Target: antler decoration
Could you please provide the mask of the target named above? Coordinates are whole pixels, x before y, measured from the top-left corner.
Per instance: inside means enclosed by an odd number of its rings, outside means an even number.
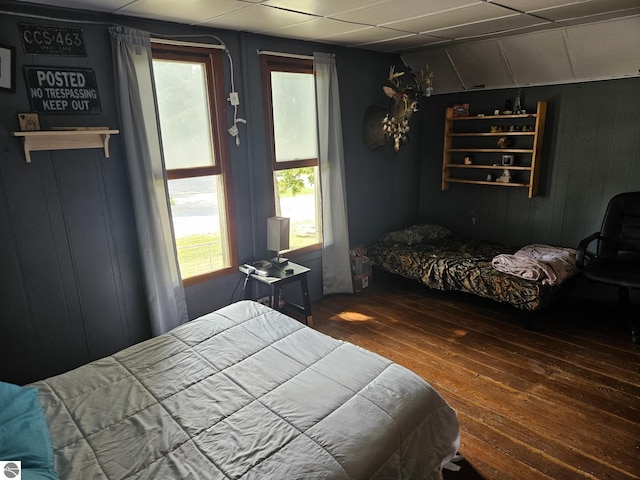
[[[401,88],[399,80],[396,80],[400,77],[406,73],[404,72],[395,72],[395,66],[392,65],[390,68],[388,80],[394,84],[397,88]]]
[[[395,72],[395,66],[390,67],[388,79],[396,88],[387,87],[383,87],[385,92],[391,99],[391,108],[382,121],[382,125],[383,131],[387,140],[393,139],[394,148],[397,153],[401,147],[406,142],[408,133],[410,129],[409,120],[413,112],[418,111],[418,99],[419,95],[430,96],[433,91],[433,74],[427,65],[420,70],[420,78],[414,78],[414,84],[402,85],[399,79],[406,72]]]

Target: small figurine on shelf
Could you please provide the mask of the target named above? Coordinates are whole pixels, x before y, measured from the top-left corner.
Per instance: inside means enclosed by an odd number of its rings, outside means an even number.
[[[517,94],[514,105],[514,114],[518,114],[522,113],[522,91],[520,88],[517,93]]]
[[[472,164],[472,160],[471,160],[470,156],[465,156],[464,159],[464,164],[466,165],[470,165]]]
[[[509,139],[506,137],[500,137],[497,143],[500,148],[507,148],[510,144]]]
[[[510,171],[508,169],[504,169],[501,176],[496,179],[496,182],[505,183],[511,183],[512,179]]]

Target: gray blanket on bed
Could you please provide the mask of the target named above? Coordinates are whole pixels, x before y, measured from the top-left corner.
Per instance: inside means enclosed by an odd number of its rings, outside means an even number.
[[[199,318],[168,333],[62,375],[36,383],[54,444],[57,470],[62,479],[279,479],[436,479],[441,466],[457,451],[459,434],[456,414],[424,380],[401,366],[368,351],[321,334],[280,313],[253,302],[243,301]]]

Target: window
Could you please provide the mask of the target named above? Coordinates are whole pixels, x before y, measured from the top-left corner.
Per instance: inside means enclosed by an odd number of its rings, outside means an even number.
[[[222,55],[220,50],[181,46],[153,45],[153,69],[159,115],[173,226],[180,271],[185,285],[193,284],[221,273],[237,264],[234,242],[232,238],[233,226],[230,222],[230,179],[228,173],[228,150],[224,128],[219,124],[226,119]]]
[[[290,218],[290,250],[312,247],[319,248],[321,240],[321,200],[319,184],[317,127],[315,87],[312,60],[287,58],[262,55],[263,83],[265,90],[266,115],[270,146],[273,181],[274,214]]]

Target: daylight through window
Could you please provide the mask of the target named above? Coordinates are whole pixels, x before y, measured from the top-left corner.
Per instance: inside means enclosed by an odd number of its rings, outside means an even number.
[[[318,245],[321,241],[321,207],[319,182],[316,101],[312,60],[277,57],[262,55],[263,73],[267,109],[266,114],[270,134],[275,214],[290,218],[290,250]]]
[[[220,51],[183,47],[169,47],[162,45],[153,48],[153,66],[171,210],[178,259],[183,280],[187,284],[209,277],[230,267],[235,263],[233,245],[230,240],[228,180],[225,173],[227,151],[226,142],[217,125],[217,118],[224,118],[224,92],[215,91],[223,88],[222,73],[222,57]]]

